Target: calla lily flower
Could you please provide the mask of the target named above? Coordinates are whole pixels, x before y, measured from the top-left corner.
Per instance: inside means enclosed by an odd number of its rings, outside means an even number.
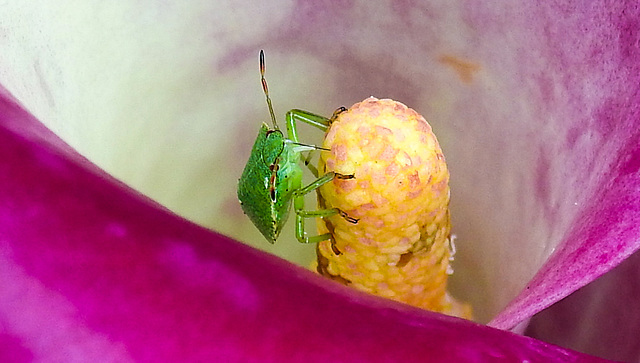
[[[555,4],[531,1],[475,2],[238,2],[192,1],[188,3],[67,1],[45,3],[4,3],[0,22],[0,362],[114,361],[602,361],[598,358],[638,360],[636,294],[638,282],[636,255],[626,261],[640,246],[640,11],[636,3],[582,2]],[[257,53],[263,47],[267,54],[267,76],[278,116],[295,107],[326,114],[372,95],[397,99],[419,111],[430,121],[445,153],[451,173],[452,217],[458,244],[452,293],[473,305],[478,322],[449,317],[357,292],[306,270],[314,249],[283,238],[271,249],[240,211],[234,189],[261,121],[268,119],[258,77]]]

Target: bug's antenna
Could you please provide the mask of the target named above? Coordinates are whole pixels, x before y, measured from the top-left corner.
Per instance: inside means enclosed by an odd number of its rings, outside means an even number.
[[[264,51],[260,49],[260,54],[259,59],[260,65],[261,81],[263,89],[265,95],[273,125],[275,129],[279,129],[277,123],[271,100],[269,96],[267,84],[265,77],[264,78],[265,70]]]
[[[301,150],[314,150],[331,151],[330,149],[324,148],[319,146],[308,144],[296,142],[289,142],[292,144],[301,147]]]

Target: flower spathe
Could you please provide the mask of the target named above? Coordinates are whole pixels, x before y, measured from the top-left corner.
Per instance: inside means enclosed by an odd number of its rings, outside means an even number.
[[[419,110],[431,121],[447,158],[451,173],[453,229],[460,239],[455,274],[472,283],[462,288],[480,320],[508,329],[608,271],[639,247],[639,86],[638,8],[636,2],[572,2],[554,3],[533,1],[463,2],[244,2],[225,7],[218,2],[193,1],[179,9],[168,2],[60,1],[43,6],[40,2],[7,2],[0,14],[0,82],[33,114],[89,159],[172,210],[226,234],[252,228],[236,207],[233,190],[258,126],[267,116],[258,80],[256,54],[261,47],[269,53],[270,81],[277,115],[297,107],[324,114],[373,94],[399,99]],[[42,329],[42,320],[30,315],[29,325],[0,324],[0,339],[13,347],[22,347],[23,337]],[[45,143],[60,144],[35,126],[28,128]],[[41,266],[34,263],[12,265],[3,272]],[[283,241],[275,246],[285,251],[303,247]],[[25,304],[3,305],[3,311],[18,311]],[[109,230],[117,236],[127,231],[114,223]],[[621,340],[604,348],[619,353]],[[619,324],[632,333],[631,318]],[[595,339],[581,346],[602,345],[603,339]],[[21,296],[17,290],[3,290],[7,296]],[[29,208],[26,215],[35,215],[43,208]],[[42,175],[23,184],[25,190]],[[78,275],[79,269],[68,269],[68,275]],[[38,342],[52,342],[58,333]],[[88,161],[64,154],[84,165]],[[73,314],[73,303],[63,310]],[[260,239],[234,235],[247,241]],[[18,219],[5,212],[3,218]]]

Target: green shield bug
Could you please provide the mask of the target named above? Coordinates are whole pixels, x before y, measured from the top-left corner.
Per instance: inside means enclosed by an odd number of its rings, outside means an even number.
[[[336,178],[345,179],[353,179],[354,175],[346,175],[330,172],[318,177],[317,169],[310,165],[307,157],[304,162],[317,179],[311,183],[303,187],[302,181],[301,152],[321,149],[315,146],[303,144],[298,141],[296,122],[301,121],[326,131],[333,120],[345,108],[339,108],[330,119],[302,110],[294,109],[286,112],[286,138],[278,126],[264,75],[265,71],[264,52],[260,50],[260,70],[262,87],[265,94],[273,128],[263,123],[254,144],[249,158],[238,184],[237,194],[243,211],[270,243],[275,243],[288,217],[292,202],[296,216],[296,238],[302,243],[314,243],[332,238],[330,233],[308,237],[305,232],[305,218],[326,217],[339,214],[352,224],[358,221],[350,217],[344,212],[338,209],[330,209],[310,211],[304,209],[304,196]]]

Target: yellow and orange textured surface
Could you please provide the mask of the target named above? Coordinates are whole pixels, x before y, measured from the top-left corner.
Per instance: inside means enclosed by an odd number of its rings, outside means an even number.
[[[323,147],[330,150],[321,152],[319,167],[320,174],[331,171],[343,174],[353,174],[355,179],[336,179],[320,188],[319,197],[320,208],[339,208],[351,217],[359,219],[356,225],[338,215],[318,220],[319,233],[330,232],[334,238],[317,244],[318,273],[358,289],[426,309],[471,319],[471,306],[458,302],[447,293],[447,278],[451,271],[450,262],[452,256],[449,205],[449,173],[440,147],[431,127],[422,116],[401,103],[389,99],[379,100],[372,97],[354,105],[349,110],[339,114],[326,134]]]

